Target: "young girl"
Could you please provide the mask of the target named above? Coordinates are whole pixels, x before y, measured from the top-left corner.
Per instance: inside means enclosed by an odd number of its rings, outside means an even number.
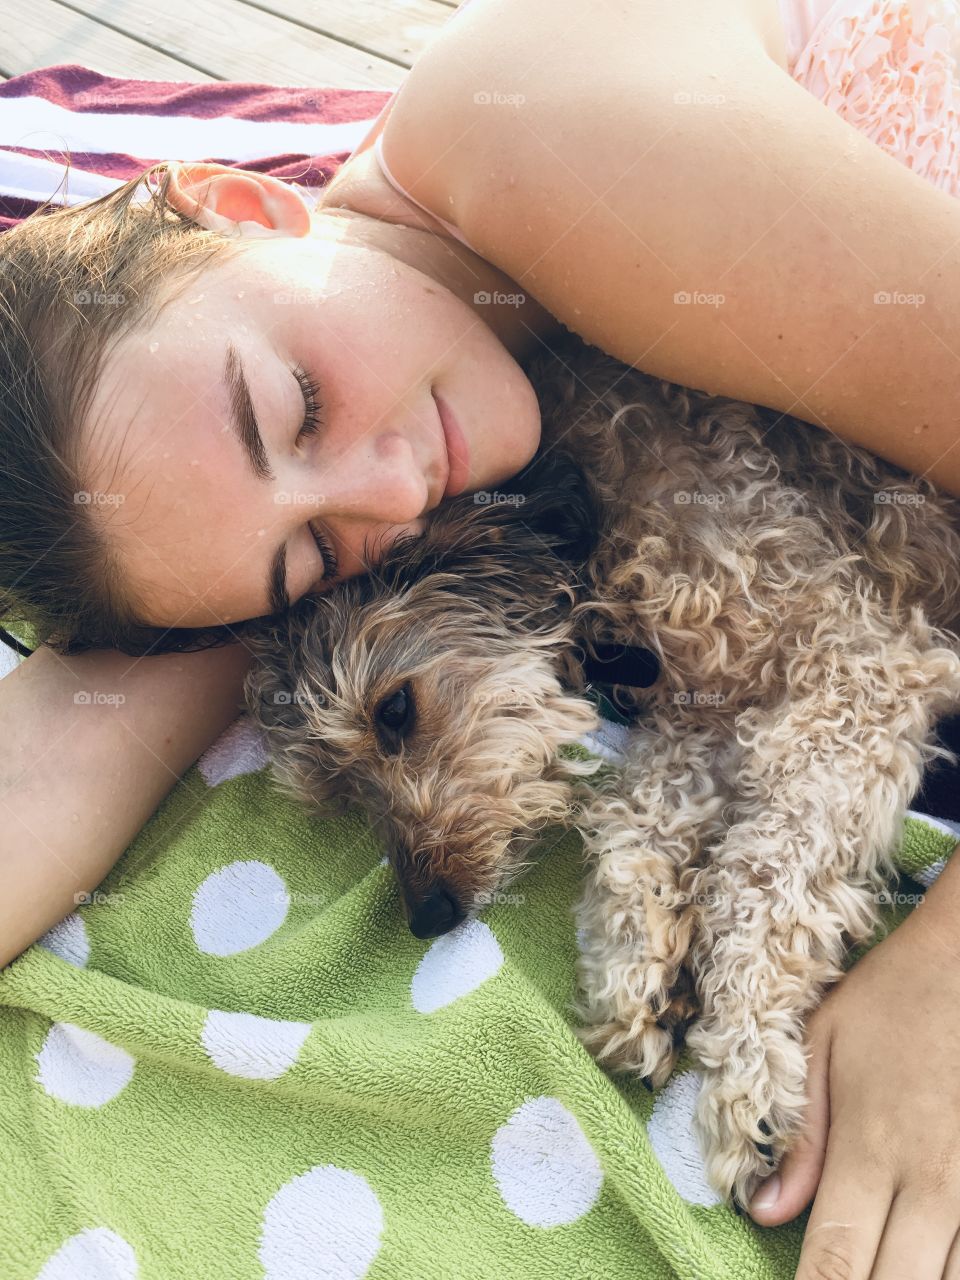
[[[426,52],[312,214],[297,191],[271,178],[214,164],[162,165],[150,201],[137,204],[137,181],[96,202],[31,219],[0,239],[4,474],[1,590],[43,646],[0,685],[0,710],[8,737],[0,960],[4,964],[68,911],[75,892],[94,888],[177,778],[237,714],[246,666],[242,623],[374,566],[385,545],[453,493],[493,488],[532,458],[541,434],[535,393],[522,369],[526,358],[565,327],[644,371],[795,414],[960,493],[956,405],[960,400],[960,15],[953,0],[635,0],[590,7],[558,0],[470,0]],[[812,1024],[809,1130],[753,1213],[766,1226],[793,1218],[817,1193],[798,1276],[960,1278],[959,1111],[950,1092],[960,1023],[960,958],[948,935],[960,874],[949,866],[919,912],[838,985]],[[122,704],[70,710],[76,687],[122,692]],[[123,305],[79,308],[76,294],[93,290]],[[909,1077],[912,1114],[900,1108]]]

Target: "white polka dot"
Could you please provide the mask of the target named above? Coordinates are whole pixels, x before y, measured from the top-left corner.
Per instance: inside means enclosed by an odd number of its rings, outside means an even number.
[[[83,1230],[66,1241],[56,1253],[50,1257],[37,1276],[37,1280],[133,1280],[138,1274],[138,1264],[133,1249],[123,1238],[110,1229],[100,1227]]]
[[[228,1074],[253,1079],[277,1080],[294,1063],[304,1042],[312,1029],[312,1024],[308,1022],[277,1020],[241,1012],[211,1010],[207,1015],[201,1035],[203,1045],[214,1064]]]
[[[599,1195],[603,1180],[603,1172],[594,1151],[573,1114],[556,1098],[543,1096],[526,1100],[494,1135],[491,1148],[492,1171],[501,1195],[508,1208],[528,1226],[551,1227],[574,1222],[590,1210]]]
[[[631,733],[630,727],[601,717],[597,727],[583,735],[578,741],[592,754],[614,763],[624,762],[630,741]]]
[[[196,944],[200,951],[214,956],[227,956],[247,950],[261,943],[275,932],[286,917],[289,907],[289,898],[284,881],[272,866],[260,861],[234,861],[207,877],[195,891],[190,922]]]
[[[248,715],[244,714],[232,723],[197,761],[198,770],[209,786],[213,787],[232,778],[259,771],[267,765],[269,759],[263,734],[254,724]]]
[[[366,1274],[379,1248],[384,1223],[381,1205],[366,1180],[357,1173],[331,1165],[315,1167],[284,1184],[266,1207],[259,1249],[259,1258],[265,1270],[265,1280],[358,1280]]]
[[[38,940],[38,945],[50,951],[75,967],[82,968],[86,966],[89,957],[90,945],[85,922],[76,912],[72,912],[54,926]]]
[[[722,1201],[707,1181],[703,1156],[693,1125],[693,1117],[702,1082],[701,1073],[689,1071],[673,1077],[657,1095],[647,1129],[651,1145],[670,1182],[686,1201],[703,1206],[718,1205]]]
[[[112,1044],[90,1031],[65,1022],[51,1026],[36,1057],[39,1067],[37,1080],[49,1095],[74,1105],[93,1107],[102,1106],[118,1095],[129,1082],[135,1068],[135,1059],[125,1050]]]
[[[436,939],[421,959],[411,981],[411,996],[414,1009],[422,1013],[431,1013],[470,993],[498,972],[503,963],[503,953],[494,935],[485,923],[469,918],[448,933]]]

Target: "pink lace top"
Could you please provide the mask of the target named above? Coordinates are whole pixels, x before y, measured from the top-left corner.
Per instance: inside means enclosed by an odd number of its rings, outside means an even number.
[[[790,70],[794,79],[826,105],[917,174],[954,196],[960,195],[960,6],[956,0],[780,0]]]
[[[785,35],[788,69],[795,80],[836,113],[916,173],[954,196],[960,196],[960,0],[777,0]],[[374,150],[384,176],[396,190],[441,224],[452,237],[472,248],[461,232],[411,196],[392,175],[382,155],[382,126],[394,99],[390,99],[376,120]],[[463,0],[455,14],[459,15],[473,0]],[[369,144],[369,133],[356,151]]]

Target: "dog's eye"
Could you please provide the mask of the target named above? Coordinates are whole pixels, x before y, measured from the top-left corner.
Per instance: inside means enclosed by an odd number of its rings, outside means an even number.
[[[405,685],[380,703],[375,710],[375,717],[379,725],[394,733],[401,732],[410,729],[413,718],[413,701],[409,685]]]

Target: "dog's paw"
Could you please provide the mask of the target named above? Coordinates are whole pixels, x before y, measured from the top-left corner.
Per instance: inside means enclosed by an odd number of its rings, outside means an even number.
[[[615,1071],[627,1071],[639,1075],[654,1088],[660,1088],[672,1073],[688,1027],[700,1010],[689,972],[683,969],[666,993],[658,992],[656,1002],[639,1000],[628,1005],[621,999],[612,1015],[607,1003],[604,1007],[605,1016],[597,1017],[596,1006],[587,1011],[588,1024],[577,1031],[582,1043],[605,1068]]]
[[[717,1071],[707,1074],[697,1102],[695,1124],[705,1156],[707,1178],[719,1195],[729,1202],[733,1200],[743,1206],[748,1205],[760,1183],[775,1171],[799,1125],[799,1110],[777,1104],[760,1115],[756,1090],[747,1088],[742,1077]]]
[[[673,1070],[678,1053],[672,1032],[659,1024],[653,1015],[638,1014],[629,1022],[613,1021],[579,1027],[576,1033],[586,1048],[605,1069],[616,1072],[629,1072],[638,1075],[653,1088],[659,1088],[666,1082]]]

